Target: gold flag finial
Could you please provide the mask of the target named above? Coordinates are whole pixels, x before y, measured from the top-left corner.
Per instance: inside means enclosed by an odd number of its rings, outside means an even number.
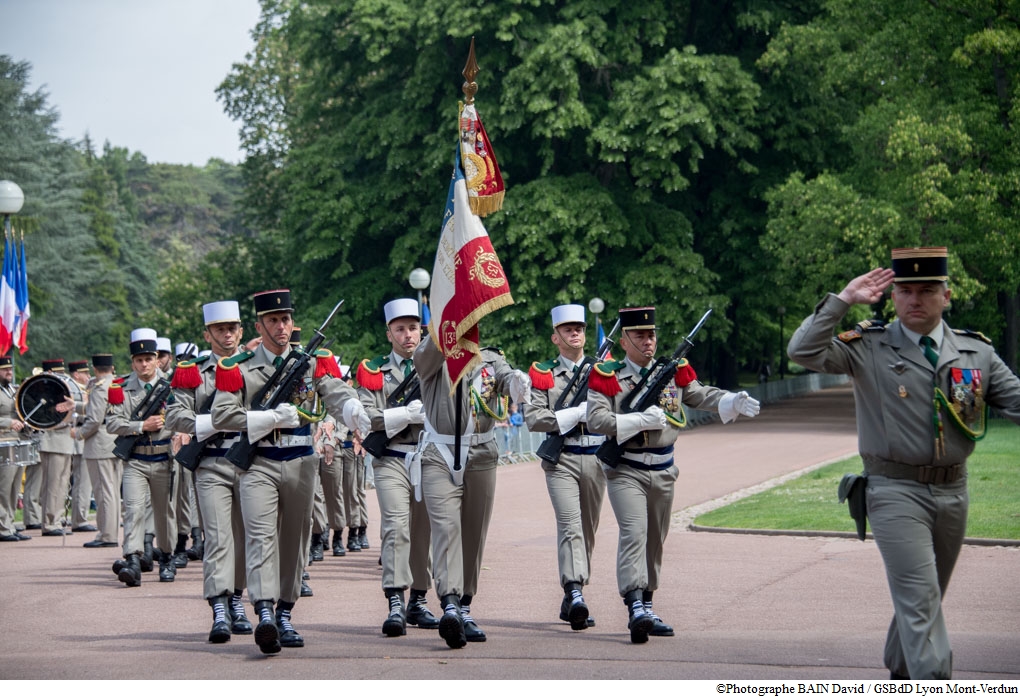
[[[475,79],[479,71],[479,68],[476,59],[474,38],[472,35],[467,61],[462,74],[466,80],[462,86],[462,90],[466,98],[466,104],[471,105],[474,101],[474,96],[477,92],[478,86]]]

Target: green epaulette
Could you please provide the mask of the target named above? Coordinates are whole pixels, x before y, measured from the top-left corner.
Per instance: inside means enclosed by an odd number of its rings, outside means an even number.
[[[196,365],[201,364],[205,362],[210,358],[211,354],[206,354],[204,355],[195,357],[195,358],[178,361],[177,367],[188,367],[192,365]]]
[[[596,364],[595,368],[599,370],[599,372],[606,376],[613,375],[619,370],[623,368],[627,364],[621,360],[619,361],[608,361]]]
[[[315,350],[314,356],[317,358],[333,358],[333,353],[328,349],[320,348]]]
[[[389,354],[384,354],[369,360],[367,358],[365,362],[366,367],[374,371],[378,371],[389,359]]]
[[[542,362],[534,364],[534,367],[539,370],[544,372],[548,372],[559,365],[558,358],[554,358],[549,360]]]
[[[222,358],[219,361],[219,365],[226,369],[240,364],[254,357],[254,352],[250,350],[245,351],[234,355],[234,356]]]
[[[953,333],[958,335],[971,337],[980,340],[987,344],[991,345],[993,344],[992,340],[982,333],[978,331],[966,329],[952,329]]]

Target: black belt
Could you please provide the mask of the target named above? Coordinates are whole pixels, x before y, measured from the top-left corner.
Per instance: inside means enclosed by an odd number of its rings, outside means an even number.
[[[925,484],[934,484],[938,485],[953,483],[963,478],[966,474],[966,467],[964,463],[942,466],[912,465],[890,462],[865,462],[865,469],[867,473],[897,479],[906,479]]]

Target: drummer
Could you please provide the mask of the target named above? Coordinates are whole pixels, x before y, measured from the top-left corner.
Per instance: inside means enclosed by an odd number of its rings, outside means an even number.
[[[42,431],[42,439],[39,446],[42,472],[41,497],[42,519],[42,536],[62,536],[73,532],[69,529],[65,529],[66,522],[63,518],[66,498],[70,483],[73,442],[71,433],[72,417],[69,416]],[[66,375],[63,358],[43,360],[43,373],[52,373],[58,376],[66,383],[69,379]],[[65,399],[65,403],[56,405],[55,410],[62,413],[71,411],[69,407],[85,406],[80,401]]]
[[[32,456],[30,464],[37,464],[38,456],[31,441],[23,437],[24,422],[17,418],[14,401],[16,387],[12,384],[13,378],[13,367],[10,355],[0,356],[0,542],[11,542],[31,539],[31,537],[18,532],[15,527],[14,518],[24,470],[22,463],[26,458],[22,454],[29,451]]]

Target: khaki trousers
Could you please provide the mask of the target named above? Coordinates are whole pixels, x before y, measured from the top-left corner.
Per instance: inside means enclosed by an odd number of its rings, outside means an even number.
[[[606,486],[606,478],[600,463],[594,455],[583,455],[563,452],[556,466],[543,461],[547,487],[556,518],[558,565],[561,587],[572,582],[587,585],[590,581],[590,564]]]
[[[484,448],[484,456],[470,459],[465,470],[463,486],[459,487],[454,484],[445,461],[433,445],[427,447],[422,456],[422,490],[431,526],[434,576],[436,591],[440,599],[449,594],[474,596],[477,592],[485,541],[492,511],[496,481],[497,446],[494,440],[476,448]]]
[[[374,458],[375,486],[380,510],[381,556],[383,570],[382,577],[382,588],[428,590],[431,584],[430,569],[430,553],[431,529],[427,510],[424,501],[418,502],[414,500],[414,490],[402,458],[392,457]]]
[[[342,531],[346,524],[345,508],[342,491],[343,477],[343,463],[340,452],[336,452],[331,463],[328,466],[323,458],[319,458],[318,472],[323,494],[323,509],[317,530],[313,528],[313,532],[322,533],[331,528],[336,531]]]
[[[44,452],[40,454],[41,460],[39,467],[42,467],[41,499],[42,515],[41,521],[43,531],[61,530],[63,526],[63,515],[68,495],[71,471],[71,454],[65,454]]]
[[[178,535],[189,535],[193,528],[202,528],[202,522],[200,508],[195,493],[193,475],[191,471],[174,461],[175,475],[178,482],[175,500],[175,506],[177,526],[176,531]]]
[[[41,524],[42,519],[41,498],[43,475],[43,471],[41,463],[25,467],[25,473],[24,490],[22,498],[23,504],[23,521],[26,526]]]
[[[80,454],[73,454],[71,461],[72,498],[71,509],[71,519],[72,527],[80,527],[88,524],[90,504],[93,496],[93,486],[84,456]]]
[[[123,462],[116,458],[95,459],[89,458],[86,461],[97,509],[96,524],[98,531],[96,539],[105,542],[117,542],[119,538],[119,529],[121,518],[121,482],[123,474]]]
[[[364,485],[363,460],[355,455],[353,448],[342,448],[337,451],[337,455],[342,461],[342,474],[341,489],[347,527],[356,528],[366,524],[362,517],[361,500]],[[361,492],[359,492],[358,467],[359,463],[362,467]]]
[[[176,525],[172,503],[176,490],[176,481],[169,461],[149,462],[132,459],[123,464],[123,496],[125,508],[123,554],[142,554],[147,520],[150,514],[155,528],[156,542],[160,551],[172,553]]]
[[[21,491],[22,478],[25,468],[17,466],[0,465],[0,536],[12,535],[16,534],[15,519],[17,507],[18,496]]]
[[[245,585],[245,534],[240,502],[240,471],[224,458],[203,458],[194,474],[194,484],[198,506],[202,512],[202,527],[204,535],[204,553],[202,561],[204,598],[210,598],[233,593],[234,589],[243,589]]]
[[[249,598],[253,604],[261,600],[296,602],[300,596],[301,577],[307,561],[310,536],[310,524],[318,458],[315,454],[285,462],[273,461],[257,456],[249,470],[240,474],[240,494],[245,533],[246,574]]]
[[[615,468],[604,467],[608,494],[619,528],[617,563],[618,590],[622,597],[632,590],[658,590],[663,547],[669,529],[675,482],[678,476],[678,469],[674,464],[665,470],[655,471],[638,470],[621,463]]]
[[[876,543],[883,558],[895,613],[888,632],[884,655],[885,664],[891,671],[915,679],[949,679],[952,672],[952,653],[941,604],[964,540],[969,502],[966,479],[946,485],[930,485],[869,474],[866,492],[867,511]]]

